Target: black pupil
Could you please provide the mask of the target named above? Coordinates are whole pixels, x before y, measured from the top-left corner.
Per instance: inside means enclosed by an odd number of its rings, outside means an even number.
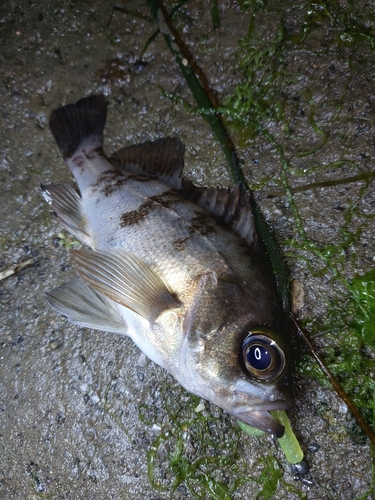
[[[259,370],[265,370],[270,366],[272,361],[270,352],[264,346],[258,345],[251,345],[247,352],[247,358],[248,362],[254,369]]]

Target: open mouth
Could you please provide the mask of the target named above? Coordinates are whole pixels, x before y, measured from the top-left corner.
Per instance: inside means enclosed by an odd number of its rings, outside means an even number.
[[[232,414],[242,422],[279,438],[283,436],[284,432],[284,427],[269,413],[275,410],[286,410],[291,409],[294,405],[291,398],[286,398],[278,399],[275,401],[267,401],[255,403],[245,399],[247,399],[244,393],[237,393],[232,409]]]
[[[281,438],[284,434],[285,429],[283,425],[276,420],[268,411],[262,410],[253,410],[245,413],[237,414],[236,417],[242,422],[252,427],[254,427],[268,434],[276,436],[277,438]]]

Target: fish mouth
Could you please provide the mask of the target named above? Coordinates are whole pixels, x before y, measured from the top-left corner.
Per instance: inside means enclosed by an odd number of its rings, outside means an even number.
[[[284,426],[273,417],[269,412],[276,410],[290,410],[295,405],[290,397],[286,397],[275,401],[267,401],[256,403],[250,401],[248,405],[243,401],[240,402],[243,404],[237,404],[232,406],[232,414],[243,423],[279,438],[283,436],[285,430]]]
[[[256,406],[251,406],[252,409],[238,408],[233,412],[236,418],[247,425],[251,426],[263,431],[268,434],[273,435],[279,438],[283,436],[285,430],[284,426],[277,421],[269,412],[275,410],[286,410],[290,409],[294,406],[292,400],[281,400],[270,403],[270,402]]]
[[[245,414],[237,414],[236,417],[242,422],[252,427],[254,427],[268,434],[276,436],[277,438],[281,438],[284,434],[285,430],[284,426],[273,417],[268,411],[264,410],[258,410],[249,412]]]

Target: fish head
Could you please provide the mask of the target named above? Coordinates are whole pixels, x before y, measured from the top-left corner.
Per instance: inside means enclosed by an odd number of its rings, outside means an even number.
[[[287,352],[282,337],[276,332],[269,328],[261,327],[252,327],[240,328],[240,324],[225,325],[210,333],[210,342],[203,338],[192,343],[185,349],[185,382],[188,378],[186,372],[190,371],[190,380],[194,386],[188,389],[216,404],[242,422],[280,438],[284,432],[284,428],[269,412],[273,410],[283,410],[290,409],[293,405],[292,399],[287,388]]]

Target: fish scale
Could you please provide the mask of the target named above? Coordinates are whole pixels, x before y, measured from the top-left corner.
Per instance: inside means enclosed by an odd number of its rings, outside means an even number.
[[[283,427],[268,411],[292,407],[291,397],[285,387],[287,380],[287,346],[279,332],[284,330],[273,277],[268,267],[256,234],[249,195],[242,195],[238,189],[197,188],[182,178],[184,146],[177,138],[168,138],[131,146],[114,153],[108,160],[102,152],[103,129],[105,124],[107,104],[102,95],[86,98],[51,113],[50,127],[64,158],[77,182],[80,196],[69,185],[42,186],[43,195],[58,217],[59,223],[90,248],[71,251],[78,278],[47,294],[47,300],[54,309],[78,325],[129,336],[149,358],[166,369],[189,391],[217,404],[241,421],[277,436],[283,435]]]

